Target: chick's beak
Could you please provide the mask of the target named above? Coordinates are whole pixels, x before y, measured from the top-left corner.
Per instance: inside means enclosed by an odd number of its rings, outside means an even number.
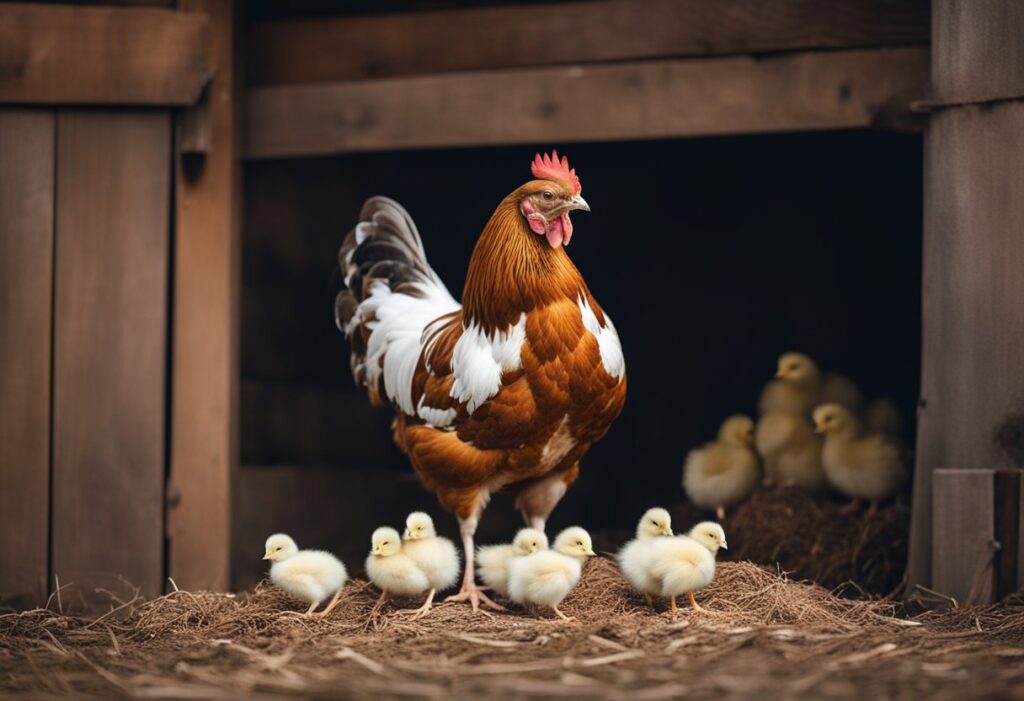
[[[722,545],[721,543],[721,548],[725,550],[728,550],[728,546],[726,541],[723,540]]]
[[[265,554],[262,558],[262,560],[270,560],[271,558],[271,554],[269,553],[265,553]]]
[[[826,428],[824,424],[822,423],[816,423],[815,428],[815,432],[819,434],[823,434],[826,432]]]
[[[665,527],[667,528],[662,529],[661,534],[667,536],[672,536],[673,534],[673,530],[669,527]]]
[[[586,549],[585,554],[589,556],[595,556],[596,554],[592,547]]]
[[[787,374],[785,370],[780,369],[775,373],[774,377],[778,379],[783,379],[785,378]]]

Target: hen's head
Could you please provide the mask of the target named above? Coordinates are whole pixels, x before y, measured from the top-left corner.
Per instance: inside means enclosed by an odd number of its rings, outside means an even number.
[[[519,199],[519,209],[531,231],[540,236],[544,236],[551,247],[556,249],[562,245],[568,245],[574,230],[568,214],[577,208],[590,212],[589,204],[581,197],[581,186],[574,169],[569,169],[568,160],[563,156],[560,160],[556,150],[550,155],[536,155],[531,167],[532,173],[536,179],[524,184],[517,192]]]

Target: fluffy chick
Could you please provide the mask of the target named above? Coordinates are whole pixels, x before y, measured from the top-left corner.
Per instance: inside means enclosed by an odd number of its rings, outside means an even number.
[[[579,527],[569,527],[557,535],[551,550],[540,551],[523,557],[513,558],[509,563],[509,597],[517,603],[549,606],[562,620],[571,620],[559,610],[558,606],[580,579],[583,564],[587,557],[594,555],[591,537],[587,531]]]
[[[687,594],[693,610],[703,610],[696,602],[694,592],[706,587],[713,579],[715,571],[715,556],[720,548],[727,549],[725,533],[721,526],[714,522],[702,522],[693,527],[687,535],[657,539],[652,543],[649,564],[649,576],[660,583],[662,596],[670,597],[672,613],[677,612],[676,596]]]
[[[627,580],[646,597],[649,606],[654,607],[652,596],[661,595],[661,583],[649,576],[649,564],[651,548],[654,541],[660,537],[672,537],[671,518],[669,512],[662,508],[655,507],[646,511],[638,523],[635,538],[624,545],[617,555],[617,560],[621,571]]]
[[[691,501],[703,509],[715,509],[718,519],[724,519],[726,507],[742,501],[756,488],[760,475],[758,455],[753,448],[755,437],[754,421],[749,416],[738,415],[727,418],[719,430],[718,439],[690,452],[684,465],[683,485]]]
[[[761,417],[756,427],[755,442],[758,452],[763,459],[766,482],[776,483],[785,486],[793,486],[809,491],[818,491],[826,485],[826,479],[821,463],[822,440],[815,432],[813,425],[804,417],[777,412],[771,412]]]
[[[837,490],[853,499],[844,511],[848,512],[857,510],[862,499],[870,500],[869,518],[877,512],[879,501],[893,496],[901,487],[906,477],[902,452],[892,439],[882,434],[864,434],[860,423],[850,411],[837,404],[825,404],[815,409],[814,418],[817,431],[825,435],[822,459],[824,470],[830,484]]]
[[[341,591],[348,578],[347,570],[342,562],[330,552],[311,550],[299,550],[294,540],[286,534],[279,533],[270,536],[266,541],[263,559],[271,562],[270,577],[272,583],[289,594],[310,604],[305,616],[311,616],[320,603],[333,594],[331,601],[316,617],[326,616],[338,603]]]
[[[417,618],[427,613],[431,608],[435,594],[453,586],[457,580],[460,572],[460,559],[454,544],[448,539],[437,535],[432,518],[424,512],[412,512],[407,518],[403,539],[402,550],[427,577],[430,587],[427,598],[422,607],[414,613]]]
[[[513,558],[522,557],[547,549],[549,545],[548,538],[542,531],[532,528],[524,528],[516,533],[512,543],[478,547],[476,561],[477,573],[486,586],[499,595],[508,597],[509,563]]]
[[[775,379],[768,383],[762,392],[759,409],[761,414],[776,411],[785,413],[809,416],[814,407],[822,403],[838,403],[858,413],[863,405],[863,396],[858,387],[846,376],[836,373],[823,374],[815,361],[804,353],[788,352],[778,358]]]
[[[365,562],[365,569],[370,580],[382,590],[381,596],[377,604],[377,608],[393,596],[415,596],[430,590],[430,582],[427,576],[403,550],[403,542],[397,530],[389,527],[379,527],[372,535],[372,549]],[[422,613],[416,610],[415,615]]]

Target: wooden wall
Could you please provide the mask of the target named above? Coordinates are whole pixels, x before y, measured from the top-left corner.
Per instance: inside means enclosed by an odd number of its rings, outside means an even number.
[[[94,598],[96,586],[122,593],[138,586],[146,595],[161,591],[163,575],[163,509],[166,358],[171,122],[167,111],[23,110],[0,110],[0,224],[2,232],[0,327],[4,341],[0,369],[3,373],[2,468],[0,472],[4,541],[0,548],[0,590],[20,604],[42,603],[55,579],[71,586],[62,593],[66,601]]]
[[[1024,275],[1024,82],[1024,51],[1020,39],[1024,34],[1024,5],[1014,0],[935,0],[933,7],[933,106],[925,141],[925,211],[922,388],[917,447],[909,594],[919,584],[953,594],[960,602],[987,601],[997,592],[993,585],[975,586],[974,575],[983,570],[994,576],[995,541],[1011,540],[1011,534],[992,531],[997,512],[992,497],[993,471],[1007,464],[993,442],[995,428],[1007,413],[1024,400]],[[952,471],[939,478],[936,470]]]

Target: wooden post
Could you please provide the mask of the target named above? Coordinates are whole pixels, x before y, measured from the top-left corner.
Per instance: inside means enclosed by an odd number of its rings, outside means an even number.
[[[1024,32],[1024,4],[1011,0],[934,0],[932,8],[932,110],[925,138],[922,375],[907,593],[912,596],[916,585],[938,587],[932,575],[951,570],[947,561],[962,558],[932,529],[940,523],[939,504],[955,503],[959,509],[992,509],[982,498],[956,493],[957,480],[933,481],[936,470],[947,468],[976,469],[999,464],[992,438],[995,427],[1024,394],[1020,349],[1024,346],[1024,242],[1021,231],[1024,214],[1024,80],[1019,69],[1024,53],[1020,39]]]
[[[0,534],[0,590],[4,604],[20,607],[42,606],[46,598],[48,577],[51,391],[51,351],[54,195],[55,113],[51,110],[4,110],[0,112]]]
[[[168,507],[169,574],[180,588],[224,590],[230,586],[231,475],[237,463],[239,280],[239,199],[240,187],[235,30],[235,3],[210,0],[181,0],[180,9],[209,13],[208,52],[212,67],[212,81],[200,109],[209,113],[179,116],[179,147],[176,162],[175,241],[174,248],[171,461]]]

